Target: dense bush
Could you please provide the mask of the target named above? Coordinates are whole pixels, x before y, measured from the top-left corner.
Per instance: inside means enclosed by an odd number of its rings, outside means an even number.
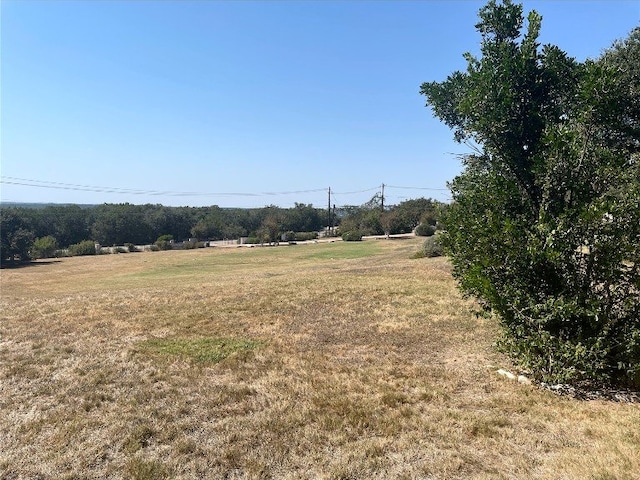
[[[506,0],[500,4],[492,1],[480,11],[481,59],[467,55],[468,67],[464,72],[455,72],[443,83],[425,83],[421,88],[435,114],[454,130],[455,139],[478,145],[478,153],[463,157],[464,170],[450,185],[454,200],[444,218],[443,244],[452,261],[455,276],[464,292],[477,298],[487,310],[498,315],[505,335],[500,344],[539,380],[550,382],[613,382],[640,386],[640,96],[640,28],[635,29],[627,41],[618,43],[598,60],[579,63],[554,46],[539,47],[537,40],[542,19],[535,11],[529,14],[526,33],[519,32],[525,24],[521,6]]]
[[[94,241],[86,240],[69,246],[68,251],[69,255],[74,256],[96,255],[96,245]]]
[[[293,240],[298,241],[306,241],[313,240],[318,238],[318,232],[313,231],[315,232],[296,232],[294,236]]]
[[[436,226],[426,223],[421,223],[415,230],[416,235],[421,236],[429,237],[435,234],[436,230]]]
[[[36,259],[41,258],[49,258],[54,257],[58,248],[57,242],[55,238],[51,236],[44,236],[46,237],[37,238],[34,242],[31,248],[31,257]]]
[[[172,241],[174,236],[166,234],[165,235],[161,235],[155,242],[155,246],[157,246],[159,250],[169,250],[173,248]]]
[[[434,235],[426,238],[422,246],[421,251],[423,256],[429,258],[434,257],[438,257],[443,255],[443,249],[442,245],[440,241],[439,235]]]
[[[157,250],[170,250],[174,247],[173,246],[170,242],[166,241],[156,241],[154,245],[159,249]]]
[[[352,231],[344,232],[342,235],[342,240],[345,241],[361,241],[363,236],[361,232],[356,230],[357,231]]]

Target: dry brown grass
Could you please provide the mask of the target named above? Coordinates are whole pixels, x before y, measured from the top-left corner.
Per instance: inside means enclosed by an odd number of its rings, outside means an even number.
[[[490,366],[510,367],[506,359],[492,351],[496,325],[473,315],[473,305],[458,295],[446,259],[410,259],[420,240],[406,240],[251,249],[212,249],[70,258],[26,268],[1,271],[2,305],[0,336],[0,478],[132,478],[425,479],[471,478],[610,479],[640,479],[640,405],[575,400],[499,378]],[[190,353],[193,345],[206,350],[219,338],[233,347],[221,361]],[[148,348],[159,340],[177,351]],[[251,348],[234,348],[235,342],[250,342]]]

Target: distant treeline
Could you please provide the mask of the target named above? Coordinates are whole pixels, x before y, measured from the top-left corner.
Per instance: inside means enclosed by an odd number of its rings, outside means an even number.
[[[422,222],[434,226],[445,204],[429,199],[409,200],[382,210],[382,199],[376,196],[364,205],[343,207],[330,211],[314,207],[310,204],[297,203],[291,209],[271,206],[261,208],[179,207],[169,207],[160,205],[106,204],[91,206],[65,205],[27,206],[0,206],[2,260],[28,258],[30,245],[39,238],[53,239],[58,248],[65,248],[89,240],[108,246],[130,244],[144,245],[154,243],[159,237],[172,238],[178,241],[193,238],[200,240],[236,239],[240,237],[254,237],[267,241],[275,241],[277,237],[288,232],[309,232],[323,230],[327,227],[335,227],[335,231],[358,231],[363,234],[404,233],[411,231]]]

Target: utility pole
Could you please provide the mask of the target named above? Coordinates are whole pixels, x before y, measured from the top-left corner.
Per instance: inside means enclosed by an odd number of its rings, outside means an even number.
[[[334,233],[334,224],[336,217],[336,206],[337,205],[333,204],[333,212],[331,224],[332,234]]]
[[[384,189],[385,185],[384,182],[381,186],[381,211],[384,212]]]
[[[329,186],[328,191],[328,233],[331,233],[332,227],[331,207],[331,189]]]

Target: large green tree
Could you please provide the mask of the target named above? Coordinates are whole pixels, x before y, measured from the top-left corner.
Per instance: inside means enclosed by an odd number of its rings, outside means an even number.
[[[3,264],[16,261],[26,262],[30,260],[29,251],[33,245],[34,235],[30,225],[23,216],[22,217],[16,209],[3,209],[0,209],[0,262]]]
[[[454,201],[446,216],[444,242],[463,292],[478,298],[486,309],[498,315],[504,328],[503,345],[542,381],[622,381],[640,386],[640,187],[638,83],[638,30],[595,61],[577,62],[555,46],[539,46],[538,39],[542,17],[533,10],[525,20],[521,4],[491,1],[480,10],[477,28],[481,36],[481,57],[466,54],[467,71],[452,73],[445,81],[425,83],[420,87],[435,115],[454,130],[454,139],[470,144],[475,152],[463,157],[464,171],[450,184]]]
[[[211,207],[207,209],[206,214],[201,218],[198,221],[191,229],[191,235],[196,238],[203,240],[211,239],[216,240],[223,238],[224,220],[222,210],[218,207]]]
[[[295,202],[295,207],[285,210],[282,229],[286,231],[303,232],[317,231],[323,229],[325,217],[323,218],[325,212],[313,207],[313,205]]]

